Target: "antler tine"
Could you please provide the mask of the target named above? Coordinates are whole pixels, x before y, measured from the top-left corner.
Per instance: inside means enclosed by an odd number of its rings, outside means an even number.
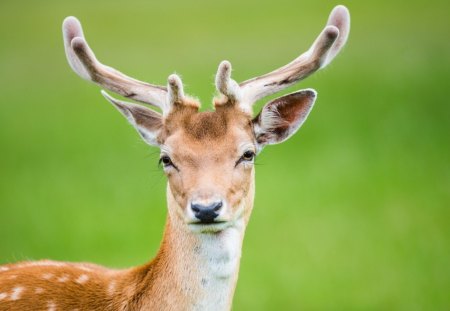
[[[350,15],[348,10],[344,5],[339,5],[334,8],[330,14],[327,24],[333,26],[337,27],[339,31],[339,35],[337,39],[332,46],[329,52],[325,61],[322,65],[322,68],[329,64],[340,51],[345,44],[348,38],[350,30]]]
[[[240,93],[240,89],[238,84],[235,80],[231,79],[231,75],[232,67],[229,61],[223,60],[219,65],[215,81],[217,90],[221,93],[227,96],[229,100],[233,101],[240,100],[241,95]]]
[[[350,26],[350,16],[346,7],[339,5],[334,8],[331,13],[326,26],[314,42],[310,49],[288,64],[265,75],[247,80],[239,84],[242,95],[242,102],[250,106],[259,99],[277,92],[294,84],[310,75],[321,68],[325,67],[339,52],[345,43],[348,37]]]
[[[183,85],[181,79],[178,75],[174,74],[173,74],[168,77],[168,101],[170,106],[172,106],[176,103],[183,103],[185,96],[184,97],[184,92]]]
[[[165,110],[167,101],[167,88],[163,86],[157,86],[134,79],[118,71],[99,62],[85,40],[80,22],[74,17],[67,17],[63,23],[63,30],[64,42],[67,59],[72,69],[80,76],[84,79],[91,81],[105,88],[121,95],[143,103],[149,104]]]
[[[219,92],[225,96],[225,98],[217,99],[214,104],[218,105],[230,102],[233,103],[238,103],[243,111],[252,114],[251,108],[247,105],[242,105],[242,97],[241,90],[239,85],[236,81],[231,78],[232,65],[229,61],[223,60],[219,65],[215,80],[216,87]]]

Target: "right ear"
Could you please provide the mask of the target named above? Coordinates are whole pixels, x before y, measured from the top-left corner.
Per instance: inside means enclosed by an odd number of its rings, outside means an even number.
[[[159,134],[161,131],[163,122],[162,121],[162,115],[157,112],[147,108],[140,105],[133,104],[124,102],[116,99],[112,97],[102,90],[102,95],[119,110],[134,127],[138,132],[145,142],[153,146],[159,146],[159,143],[157,139]]]
[[[286,140],[296,132],[306,120],[314,104],[317,94],[313,89],[306,89],[277,98],[265,105],[260,113],[253,121],[253,127],[257,143],[261,150],[265,145],[281,143]]]

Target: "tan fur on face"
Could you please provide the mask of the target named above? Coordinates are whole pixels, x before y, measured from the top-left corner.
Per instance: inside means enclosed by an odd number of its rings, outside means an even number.
[[[161,143],[163,152],[167,152],[178,170],[171,168],[167,170],[170,189],[179,206],[183,209],[188,205],[190,200],[196,199],[205,201],[217,199],[224,199],[230,208],[228,218],[234,218],[234,214],[249,191],[253,166],[247,163],[236,164],[244,152],[248,150],[256,151],[251,121],[249,116],[230,104],[217,107],[216,111],[201,112],[186,106],[177,107],[164,121],[164,130],[159,139]]]

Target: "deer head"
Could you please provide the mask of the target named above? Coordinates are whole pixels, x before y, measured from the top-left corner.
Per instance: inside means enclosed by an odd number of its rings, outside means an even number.
[[[332,10],[327,24],[310,48],[290,63],[269,73],[238,83],[231,78],[231,64],[225,60],[219,65],[215,83],[219,94],[214,100],[214,111],[199,112],[200,102],[185,95],[181,79],[176,75],[169,75],[167,86],[158,86],[136,80],[125,75],[118,71],[99,62],[85,40],[80,23],[75,17],[69,17],[64,21],[63,28],[66,54],[71,67],[79,76],[115,93],[159,109],[161,113],[141,105],[134,104],[113,98],[104,91],[102,93],[134,127],[146,143],[161,149],[160,161],[168,178],[168,188],[169,214],[172,221],[185,224],[194,232],[220,231],[242,221],[247,222],[253,205],[254,189],[254,159],[264,146],[283,142],[293,135],[301,126],[309,115],[317,96],[313,89],[302,90],[276,99],[266,104],[255,118],[252,114],[252,105],[258,100],[294,84],[327,65],[339,52],[347,40],[350,24],[349,13],[345,7],[337,6]]]

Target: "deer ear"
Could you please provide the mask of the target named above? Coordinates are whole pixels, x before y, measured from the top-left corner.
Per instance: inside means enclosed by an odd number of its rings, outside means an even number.
[[[102,95],[119,110],[134,127],[138,132],[143,139],[150,145],[155,146],[160,146],[157,138],[162,128],[162,115],[157,112],[142,106],[121,101],[109,96],[106,92],[102,90]]]
[[[261,148],[268,144],[275,144],[280,143],[286,140],[294,134],[299,129],[306,119],[314,104],[317,94],[313,89],[306,89],[276,99],[266,104],[260,113],[253,121],[253,126],[256,140],[260,148]]]

